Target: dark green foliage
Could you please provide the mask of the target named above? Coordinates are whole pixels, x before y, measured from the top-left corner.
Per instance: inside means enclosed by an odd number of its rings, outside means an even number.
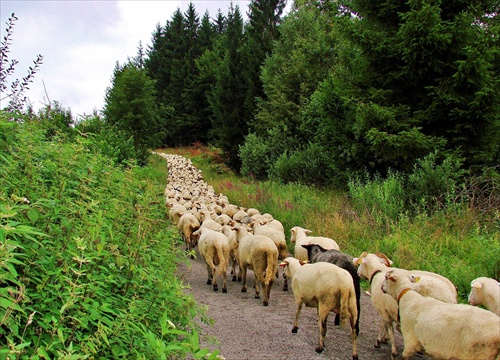
[[[79,123],[76,128],[80,133],[93,139],[88,145],[91,150],[102,154],[111,159],[115,164],[125,165],[134,159],[137,159],[137,155],[132,136],[125,131],[120,129],[116,126],[107,124],[101,117],[97,116],[89,117]]]
[[[273,165],[270,172],[270,178],[285,184],[288,183],[297,183],[305,185],[328,186],[334,177],[333,171],[330,165],[329,157],[326,151],[320,146],[313,143],[309,143],[308,147],[302,150],[295,151],[289,155],[285,152],[278,159]]]
[[[348,112],[345,117],[352,120],[351,131],[361,152],[354,156],[360,160],[359,165],[373,173],[377,172],[386,173],[389,168],[410,172],[416,160],[435,150],[451,150],[465,157],[465,166],[479,161],[490,165],[498,152],[499,132],[498,89],[499,79],[494,64],[498,54],[497,40],[477,20],[492,12],[493,2],[449,2],[417,1],[387,3],[364,0],[341,3],[360,15],[361,19],[345,21],[346,33],[353,47],[359,49],[359,58],[343,56],[339,69],[354,67],[353,62],[361,64],[362,77],[357,77],[355,82],[348,83],[336,72],[337,79],[343,86],[336,91]],[[347,107],[352,95],[356,98],[355,106]]]
[[[148,156],[149,148],[158,146],[162,134],[162,130],[158,122],[155,101],[155,94],[154,83],[147,75],[145,69],[139,67],[131,62],[122,66],[117,65],[114,72],[114,76],[111,87],[107,91],[105,101],[105,107],[103,111],[106,123],[122,131],[132,138],[138,162],[144,164]]]
[[[222,155],[229,166],[235,169],[240,168],[240,160],[238,156],[238,148],[247,132],[247,125],[245,121],[244,104],[246,91],[246,87],[243,75],[243,59],[239,50],[243,41],[243,20],[238,6],[230,8],[227,18],[227,26],[226,30],[219,40],[215,53],[219,61],[214,71],[215,82],[208,96],[211,111],[212,131],[211,136],[214,140],[215,145],[222,149]]]
[[[249,134],[245,139],[244,145],[240,145],[238,155],[242,162],[241,174],[245,176],[251,176],[261,180],[267,179],[269,166],[269,162],[270,144],[254,134]]]
[[[1,163],[0,229],[0,358],[104,358],[108,359],[129,358],[165,359],[200,352],[193,320],[199,310],[191,298],[184,295],[182,285],[175,277],[178,259],[184,257],[176,246],[178,236],[166,227],[164,203],[162,195],[166,179],[165,166],[142,168],[130,165],[125,169],[114,166],[112,161],[94,149],[92,136],[76,137],[68,142],[56,135],[52,141],[46,141],[44,130],[37,121],[20,124],[6,121],[6,114],[0,114],[0,159]]]

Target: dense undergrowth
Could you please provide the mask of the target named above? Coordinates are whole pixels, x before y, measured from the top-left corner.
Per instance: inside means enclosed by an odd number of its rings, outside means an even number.
[[[151,157],[149,166],[141,167],[125,162],[119,165],[99,151],[101,136],[71,132],[48,135],[46,127],[37,119],[21,122],[8,121],[4,112],[0,115],[0,359],[156,359],[181,358],[187,355],[197,358],[207,355],[208,349],[199,349],[194,317],[204,313],[183,290],[184,285],[176,277],[177,264],[186,257],[177,247],[178,233],[166,225],[163,191],[166,181],[166,166],[159,157]]]
[[[338,242],[342,250],[356,257],[364,251],[384,253],[394,261],[394,266],[410,269],[421,269],[440,273],[451,279],[457,287],[461,301],[465,301],[470,288],[471,279],[484,276],[500,279],[500,196],[498,179],[493,176],[489,177],[469,179],[462,183],[458,182],[448,167],[440,167],[423,164],[414,173],[412,179],[406,179],[400,175],[394,174],[385,179],[351,180],[348,192],[311,187],[290,183],[283,185],[272,182],[240,177],[221,166],[216,149],[198,147],[169,149],[169,152],[177,153],[191,158],[194,164],[203,171],[205,181],[214,186],[215,191],[227,195],[232,203],[270,213],[284,224],[286,232],[293,226],[301,226],[312,230],[313,234],[331,237]],[[408,194],[408,181],[412,184],[412,194]],[[289,243],[289,251],[294,250]]]

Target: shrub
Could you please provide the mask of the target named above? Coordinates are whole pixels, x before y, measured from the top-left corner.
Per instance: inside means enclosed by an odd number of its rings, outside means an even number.
[[[462,161],[450,155],[444,157],[439,165],[439,157],[437,152],[433,152],[421,159],[417,160],[412,172],[408,175],[407,182],[407,186],[408,208],[411,204],[417,210],[428,212],[443,208],[451,203],[455,198],[459,189],[460,181],[466,172],[461,168]]]
[[[246,138],[244,144],[239,146],[239,157],[242,163],[241,174],[246,176],[251,175],[258,179],[264,179],[267,177],[267,173],[269,169],[269,153],[270,149],[266,141],[255,134],[249,134]]]
[[[286,152],[280,156],[271,168],[270,178],[285,184],[287,183],[294,182],[306,185],[310,185],[325,186],[329,184],[333,178],[333,171],[329,165],[329,158],[325,150],[319,144],[310,143],[306,149],[297,151],[289,155]]]

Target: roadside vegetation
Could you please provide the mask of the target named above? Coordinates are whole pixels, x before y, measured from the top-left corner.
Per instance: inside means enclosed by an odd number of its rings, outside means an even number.
[[[113,146],[116,133],[102,128],[100,132],[84,132],[69,128],[54,133],[51,128],[61,114],[54,111],[43,116],[24,117],[9,121],[13,114],[0,113],[0,359],[120,359],[165,359],[190,355],[196,359],[207,355],[208,350],[199,348],[194,316],[203,316],[203,310],[183,291],[184,285],[176,276],[177,265],[186,258],[177,246],[178,233],[167,224],[163,193],[167,176],[165,162],[158,157],[150,157],[148,166],[141,167],[118,156],[128,142],[122,138],[121,147]]]

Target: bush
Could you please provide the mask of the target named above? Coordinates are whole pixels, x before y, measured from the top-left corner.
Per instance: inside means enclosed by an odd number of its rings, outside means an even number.
[[[329,185],[333,177],[333,171],[330,166],[329,162],[329,158],[325,150],[319,144],[310,143],[306,149],[297,151],[289,155],[286,152],[281,155],[272,167],[270,174],[270,178],[283,184],[296,182],[305,185],[311,185],[324,186]]]
[[[239,157],[242,163],[241,172],[242,175],[246,176],[250,175],[258,179],[266,179],[269,168],[269,153],[270,149],[265,140],[254,134],[249,134],[246,138],[244,144],[239,146]]]
[[[434,152],[429,154],[423,158],[416,161],[412,173],[408,175],[407,186],[408,206],[412,206],[418,211],[432,212],[432,211],[443,208],[451,203],[455,198],[460,185],[460,181],[466,172],[461,168],[462,161],[450,155],[444,157],[440,165],[438,153]]]
[[[91,151],[100,153],[111,159],[114,163],[123,165],[134,159],[139,158],[133,144],[133,140],[132,136],[114,126],[106,124],[99,116],[95,116],[86,119],[77,125],[77,129],[92,140],[88,142],[88,146]],[[143,164],[148,155],[142,154],[140,158]]]

